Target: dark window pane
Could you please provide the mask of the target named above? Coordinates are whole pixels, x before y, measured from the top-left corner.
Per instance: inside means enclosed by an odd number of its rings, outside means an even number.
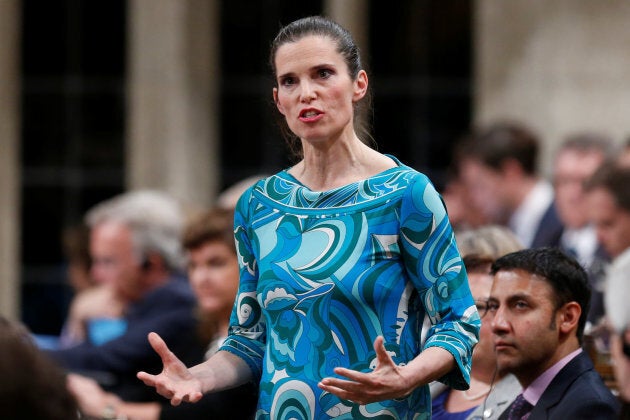
[[[22,12],[22,126],[21,132],[22,186],[21,197],[22,295],[23,319],[35,333],[58,333],[67,308],[66,301],[69,296],[61,244],[61,233],[64,227],[81,221],[87,209],[101,200],[122,192],[124,184],[124,81],[126,0],[91,2],[80,0],[59,0],[55,2],[24,0]]]
[[[51,75],[62,75],[66,69],[66,48],[68,33],[66,29],[68,24],[67,19],[67,2],[61,1],[48,1],[22,0],[22,69],[24,76]]]

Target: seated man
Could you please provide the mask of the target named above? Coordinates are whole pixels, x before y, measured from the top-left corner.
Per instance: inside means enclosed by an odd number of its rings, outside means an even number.
[[[214,354],[227,336],[230,316],[239,283],[239,268],[234,239],[233,226],[234,215],[232,210],[216,208],[203,213],[192,220],[186,227],[182,242],[188,257],[188,276],[197,300],[198,316],[197,330],[200,343],[207,345],[206,358]],[[253,418],[258,395],[256,384],[250,382],[235,388],[206,394],[198,403],[172,406],[165,399],[161,402],[129,402],[105,392],[91,380],[78,375],[71,374],[68,378],[68,385],[79,403],[82,413],[89,416],[98,417],[105,413],[114,414],[119,418],[150,420],[185,419],[190,420],[223,419],[236,420]]]
[[[524,390],[503,413],[500,419],[613,419],[619,414],[619,403],[597,373],[587,353],[582,350],[581,345],[591,294],[587,276],[583,268],[574,260],[556,248],[539,248],[519,251],[505,255],[494,262],[491,269],[494,279],[488,303],[488,316],[494,337],[498,368],[503,371],[514,373]]]
[[[96,206],[86,216],[90,229],[90,251],[93,262],[92,275],[112,291],[115,300],[122,303],[122,316],[116,324],[116,331],[107,331],[107,337],[88,334],[88,339],[67,349],[47,351],[49,355],[67,370],[86,374],[96,379],[108,390],[129,401],[148,401],[158,399],[135,376],[139,369],[161,370],[161,362],[146,340],[147,333],[154,331],[166,336],[178,356],[192,362],[200,359],[206,349],[196,338],[194,309],[196,304],[195,298],[186,279],[180,274],[183,266],[180,238],[183,225],[183,216],[180,207],[172,198],[154,191],[137,191],[115,197]]]

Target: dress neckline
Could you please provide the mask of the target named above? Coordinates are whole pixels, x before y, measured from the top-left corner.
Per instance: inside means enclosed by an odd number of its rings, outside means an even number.
[[[284,179],[293,183],[307,190],[312,193],[317,193],[324,194],[336,191],[368,181],[372,179],[380,177],[401,169],[405,167],[398,158],[392,155],[388,154],[383,154],[393,160],[396,166],[392,167],[380,172],[373,175],[367,178],[363,179],[337,187],[327,190],[312,190],[311,188],[304,184],[294,176],[289,173],[290,168],[284,169],[276,175],[281,175]]]

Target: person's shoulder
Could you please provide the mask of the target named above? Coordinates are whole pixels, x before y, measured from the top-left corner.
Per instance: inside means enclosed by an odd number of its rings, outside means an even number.
[[[619,402],[609,388],[605,385],[596,371],[587,371],[578,376],[575,381],[569,384],[565,394],[557,406],[558,411],[569,416],[565,418],[575,418],[570,415],[570,410],[581,418],[599,419],[610,418],[615,418],[620,408]]]
[[[562,402],[582,406],[599,406],[601,405],[615,407],[617,401],[611,390],[606,385],[599,374],[594,368],[589,356],[585,353],[581,353],[565,366],[557,376],[557,387],[566,389],[563,393]]]
[[[244,215],[248,214],[250,206],[255,195],[255,190],[262,194],[264,194],[266,190],[266,185],[271,182],[275,182],[274,180],[280,177],[285,170],[272,175],[268,176],[259,179],[247,187],[240,195],[235,205],[234,209],[238,219],[238,215]]]
[[[173,275],[171,279],[145,296],[144,302],[172,302],[195,303],[195,297],[191,287],[186,278],[180,275]]]

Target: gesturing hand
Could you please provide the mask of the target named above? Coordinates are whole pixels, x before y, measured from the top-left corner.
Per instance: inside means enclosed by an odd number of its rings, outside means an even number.
[[[350,380],[330,377],[324,378],[319,384],[320,388],[341,398],[361,404],[367,404],[373,402],[402,397],[408,395],[412,390],[410,382],[402,375],[402,368],[396,365],[385,349],[383,337],[379,336],[374,340],[374,347],[377,357],[377,366],[372,372],[365,373],[340,367],[334,369],[335,373],[345,377]]]
[[[195,402],[202,398],[201,381],[194,377],[184,364],[171,352],[161,337],[157,334],[152,332],[147,336],[152,347],[158,354],[161,358],[163,365],[163,369],[161,373],[157,375],[152,375],[145,372],[138,372],[137,377],[149,386],[155,387],[157,392],[166,398],[171,400],[171,404],[175,406],[179,405],[182,401],[187,402]]]

